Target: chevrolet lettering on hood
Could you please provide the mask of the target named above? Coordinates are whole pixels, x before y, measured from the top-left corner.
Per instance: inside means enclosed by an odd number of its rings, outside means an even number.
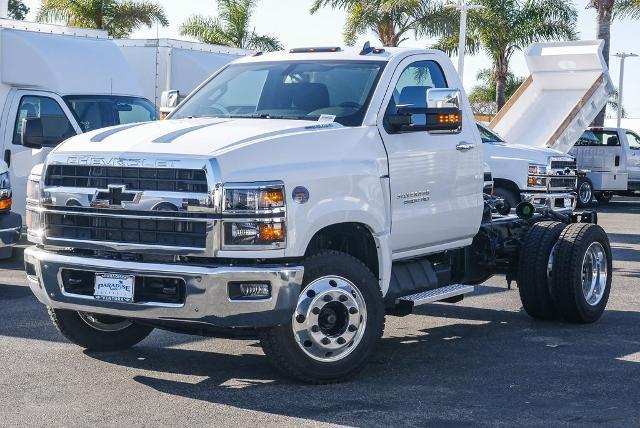
[[[67,158],[67,164],[71,165],[88,166],[104,166],[127,167],[140,167],[163,168],[175,168],[180,161],[176,159],[157,159],[135,158],[111,158],[88,156],[71,156]]]

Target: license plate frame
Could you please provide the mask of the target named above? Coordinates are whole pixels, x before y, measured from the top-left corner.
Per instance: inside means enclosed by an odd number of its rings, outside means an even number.
[[[133,275],[108,272],[97,272],[95,275],[93,299],[108,302],[129,303],[133,303],[134,299],[135,283],[135,276]]]

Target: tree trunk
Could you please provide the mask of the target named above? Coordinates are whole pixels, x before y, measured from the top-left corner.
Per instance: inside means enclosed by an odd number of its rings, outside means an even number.
[[[501,60],[495,65],[495,69],[494,71],[495,75],[496,87],[496,96],[497,112],[503,107],[506,102],[506,84],[508,72],[508,65],[505,61]]]
[[[597,38],[603,40],[604,40],[603,55],[607,66],[609,65],[610,47],[610,33],[613,7],[616,0],[599,0],[597,3]],[[606,105],[592,122],[594,126],[603,127],[606,115]]]

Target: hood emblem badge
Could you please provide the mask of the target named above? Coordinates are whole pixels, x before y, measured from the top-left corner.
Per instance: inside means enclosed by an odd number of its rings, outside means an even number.
[[[143,192],[139,191],[126,191],[126,185],[109,185],[106,190],[96,190],[90,205],[95,208],[124,208],[125,203],[138,203],[141,197]]]

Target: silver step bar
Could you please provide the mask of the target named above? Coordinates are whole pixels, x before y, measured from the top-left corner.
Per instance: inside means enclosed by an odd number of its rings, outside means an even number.
[[[447,286],[414,294],[412,295],[402,297],[398,299],[399,301],[412,302],[414,306],[435,302],[469,293],[474,291],[474,286],[459,284],[455,284]]]

